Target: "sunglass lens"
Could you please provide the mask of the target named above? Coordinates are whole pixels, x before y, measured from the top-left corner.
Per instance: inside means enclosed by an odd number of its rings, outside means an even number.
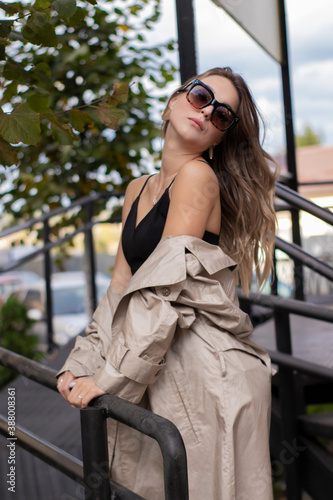
[[[207,89],[206,89],[200,85],[196,85],[196,86],[192,88],[188,95],[188,99],[191,104],[197,108],[201,108],[208,104],[212,100],[212,96],[210,94]]]
[[[233,115],[232,114],[226,107],[222,106],[218,106],[214,111],[211,118],[212,122],[218,129],[222,131],[227,129],[233,123],[234,119]]]

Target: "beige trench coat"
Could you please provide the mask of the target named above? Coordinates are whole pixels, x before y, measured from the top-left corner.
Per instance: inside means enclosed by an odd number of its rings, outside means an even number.
[[[168,236],[163,238],[149,258],[132,277],[122,298],[111,285],[102,299],[86,332],[86,337],[78,337],[75,346],[60,373],[68,369],[76,376],[90,375],[104,391],[141,405],[170,420],[178,427],[187,449],[190,500],[272,500],[272,489],[269,444],[271,367],[268,354],[249,339],[252,329],[248,316],[239,309],[232,269],[236,264],[219,247],[190,236]],[[109,425],[109,442],[113,479],[131,489],[148,500],[160,500],[164,498],[163,475],[161,454],[155,441],[123,425],[112,421]]]

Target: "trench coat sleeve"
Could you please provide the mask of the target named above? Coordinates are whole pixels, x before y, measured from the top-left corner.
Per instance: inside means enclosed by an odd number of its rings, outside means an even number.
[[[88,325],[85,331],[86,336],[78,336],[73,349],[69,355],[65,363],[55,377],[66,371],[70,371],[75,377],[89,376],[93,376],[96,372],[105,362],[105,356],[110,348],[111,342],[111,330],[108,332],[107,324],[111,326],[113,315],[121,299],[121,294],[110,284],[108,288],[103,296],[93,316],[92,322]]]
[[[112,346],[107,353],[104,365],[99,368],[94,377],[95,384],[107,393],[111,393],[134,403],[139,403],[148,385],[153,384],[164,370],[166,366],[164,357],[173,339],[178,324],[183,328],[191,325],[196,318],[193,309],[182,306],[178,307],[172,300],[178,296],[181,287],[177,284],[159,288],[144,288],[136,291],[123,299],[116,312],[112,327]],[[168,299],[164,296],[168,292]]]

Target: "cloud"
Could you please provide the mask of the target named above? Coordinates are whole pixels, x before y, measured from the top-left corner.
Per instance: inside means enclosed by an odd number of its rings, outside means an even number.
[[[333,44],[333,12],[331,0],[316,0],[316,2],[300,0],[286,0],[289,55],[295,126],[296,133],[300,134],[306,123],[323,134],[325,143],[333,144],[332,104],[333,58],[332,48]],[[265,53],[223,9],[217,7],[211,0],[194,0],[198,71],[202,72],[214,66],[230,66],[242,75],[248,83],[258,104],[267,118],[269,125],[266,142],[270,152],[284,148],[282,84],[280,66]],[[177,36],[175,5],[169,0],[162,0],[162,20],[154,36],[166,39]]]
[[[333,60],[324,62],[318,61],[305,64],[298,67],[293,76],[293,88],[295,97],[294,100],[294,113],[297,125],[296,133],[301,133],[305,125],[309,125],[323,136],[324,142],[332,144],[333,140],[333,125],[331,117],[333,112],[333,97],[332,92],[333,70]]]
[[[313,102],[309,103],[310,104],[321,101],[324,99],[332,99],[333,64],[333,60],[323,62],[319,61],[311,62],[298,67],[297,71],[294,73],[293,78],[294,84],[298,91],[302,91],[298,99],[305,99]],[[332,100],[331,105],[332,107]]]
[[[333,44],[333,33],[332,26],[323,25],[319,30],[319,26],[314,33],[310,31],[310,33],[307,32],[307,27],[305,26],[303,35],[298,37],[291,31],[289,47],[292,65],[296,66],[312,61],[325,61],[332,60],[333,56],[332,50]]]
[[[333,32],[332,28],[333,14],[331,0],[318,0],[314,2],[299,0],[287,0],[288,43],[295,128],[296,134],[302,134],[305,125],[309,125],[322,135],[325,143],[333,143],[332,105],[333,99],[332,85],[333,77]],[[280,66],[276,63],[221,9],[206,0],[195,0],[198,48],[200,71],[218,64],[229,65],[244,76],[250,87],[259,106],[266,116],[269,124],[265,143],[270,151],[283,149],[284,145],[282,84]]]

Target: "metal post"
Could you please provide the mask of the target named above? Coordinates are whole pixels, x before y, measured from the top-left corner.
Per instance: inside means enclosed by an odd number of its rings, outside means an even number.
[[[276,308],[274,312],[275,327],[276,339],[276,346],[278,351],[283,353],[292,354],[291,334],[289,312],[284,309]]]
[[[189,496],[188,485],[188,478],[186,454],[185,447],[176,428],[171,428],[171,425],[164,428],[169,439],[164,439],[162,444],[161,439],[159,442],[163,457],[163,461],[165,485],[165,500],[188,500]],[[163,432],[163,428],[161,428],[161,432]]]
[[[296,402],[295,383],[293,371],[289,367],[280,366],[278,371],[279,383],[279,396],[281,416],[282,438],[280,457],[285,472],[287,491],[287,500],[301,500],[301,486],[298,455],[297,435],[296,428]],[[292,354],[292,349],[289,312],[285,310],[277,308],[274,313],[277,351],[285,353]]]
[[[97,295],[95,278],[96,274],[95,255],[93,237],[92,229],[90,226],[85,232],[85,258],[86,272],[88,292],[90,312],[92,314],[97,306]],[[93,214],[93,206],[92,202],[88,202],[86,206],[86,221],[88,224],[92,222]]]
[[[278,295],[278,282],[277,267],[276,248],[274,248],[273,257],[273,272],[271,278],[271,294],[274,295]]]
[[[173,423],[145,409],[114,396],[111,397],[109,396],[102,396],[96,400],[96,404],[102,404],[106,408],[107,416],[125,424],[151,437],[157,441],[160,447],[163,458],[165,500],[188,500],[189,496],[188,485],[187,460],[185,446],[179,431]]]
[[[190,78],[197,74],[197,72],[195,42],[194,13],[192,0],[176,0],[177,25],[178,35],[178,45],[180,65],[181,82],[183,83]]]
[[[85,494],[85,500],[110,500],[111,496],[107,436],[107,431],[105,411],[102,409],[89,407],[80,411],[81,423],[82,447],[84,472]]]
[[[285,122],[286,140],[287,164],[288,170],[291,174],[291,178],[289,182],[290,187],[296,191],[298,190],[297,169],[296,165],[295,144],[293,122],[293,117],[291,95],[291,91],[288,54],[286,15],[284,0],[279,0],[281,38],[282,52],[282,58],[281,69],[283,93]],[[295,259],[294,264],[295,298],[299,300],[304,300],[304,282],[303,267],[299,261]],[[295,209],[291,209],[292,229],[292,234],[293,242],[301,246],[301,237],[299,217],[299,211]]]
[[[44,275],[45,281],[46,303],[45,305],[46,309],[45,313],[46,313],[47,336],[48,348],[48,353],[52,352],[55,346],[53,339],[53,306],[52,301],[51,278],[51,261],[50,250],[46,250],[44,254]],[[49,227],[48,220],[45,220],[43,226],[43,233],[44,247],[50,241],[49,236]]]

